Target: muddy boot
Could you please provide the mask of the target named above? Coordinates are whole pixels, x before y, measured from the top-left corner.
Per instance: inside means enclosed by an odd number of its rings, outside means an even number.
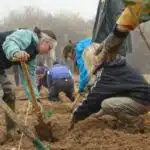
[[[128,130],[132,132],[137,132],[144,133],[144,117],[142,116],[136,116],[126,115],[128,114],[125,115],[121,114],[120,113],[119,118],[123,123],[124,121],[124,123],[127,128],[127,130]]]
[[[134,132],[137,132],[144,133],[144,118],[140,116],[138,117],[134,118],[136,117],[132,118],[132,120],[130,120],[130,123],[129,121],[127,125],[129,125],[127,126],[133,128]]]
[[[16,125],[15,124],[9,116],[5,113],[6,126],[6,130],[7,138],[9,139],[10,138],[14,138],[12,137],[16,136]],[[15,94],[13,92],[9,92],[11,93],[4,94],[3,99],[10,108],[14,111],[15,111]]]

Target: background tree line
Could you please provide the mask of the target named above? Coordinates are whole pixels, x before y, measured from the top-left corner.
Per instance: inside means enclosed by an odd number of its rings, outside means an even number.
[[[56,51],[56,54],[59,59],[61,56],[61,52],[64,46],[64,45],[68,43],[68,40],[73,40],[71,41],[76,42],[79,40],[92,35],[92,31],[94,23],[94,18],[91,20],[85,20],[78,15],[80,14],[75,14],[68,12],[63,12],[53,15],[50,13],[46,13],[42,10],[38,8],[28,7],[27,7],[21,12],[17,12],[13,11],[6,17],[1,20],[0,27],[0,31],[11,30],[11,29],[20,28],[34,28],[32,27],[37,26],[43,29],[49,29],[53,31],[56,35],[57,36],[58,44]],[[143,40],[140,36],[138,30],[137,30],[132,33],[133,52],[127,55],[127,58],[129,62],[130,63],[144,73],[150,73],[150,53],[147,48]],[[149,22],[143,25],[142,24],[142,29],[147,38],[149,43],[150,43],[150,37]],[[52,62],[46,54],[46,56],[38,57],[38,60],[44,61],[46,60],[49,66]]]

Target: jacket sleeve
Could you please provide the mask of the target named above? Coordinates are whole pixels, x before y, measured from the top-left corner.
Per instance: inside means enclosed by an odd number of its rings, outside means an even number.
[[[39,99],[40,97],[37,87],[36,82],[36,66],[35,59],[28,61],[27,63],[30,76],[30,79],[32,83],[32,85],[36,98]],[[20,69],[20,75],[21,81],[23,85],[26,95],[29,100],[33,100],[32,99],[28,86],[26,81],[24,77],[24,75],[21,68]]]
[[[7,59],[11,61],[14,53],[18,51],[26,49],[30,44],[31,42],[32,37],[34,40],[35,38],[36,43],[38,40],[37,36],[32,32],[34,31],[22,29],[20,30],[18,30],[13,33],[10,35],[6,37],[6,39],[3,44],[3,49],[5,54],[7,58]]]
[[[85,68],[83,59],[81,57],[80,62],[78,65],[79,67],[79,73],[80,71],[79,75],[80,73],[79,87],[79,92],[83,92],[85,87],[88,83],[88,74],[86,68]]]
[[[86,47],[84,42],[81,42],[77,44],[76,47],[76,53],[77,59],[76,57],[77,61],[76,59],[77,63],[77,64],[79,71],[80,76],[79,85],[79,92],[83,92],[85,87],[88,83],[88,73],[85,67],[84,62],[82,55],[83,52],[85,48]]]

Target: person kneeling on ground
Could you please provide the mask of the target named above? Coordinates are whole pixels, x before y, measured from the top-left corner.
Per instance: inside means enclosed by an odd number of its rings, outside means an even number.
[[[39,91],[42,85],[47,88],[48,88],[49,94],[49,100],[52,101],[58,101],[58,96],[60,92],[64,92],[65,93],[67,97],[69,97],[72,102],[74,100],[73,95],[74,88],[74,84],[71,72],[65,65],[61,64],[60,65],[58,61],[55,61],[52,67],[53,68],[47,69],[46,73],[44,69],[45,68],[37,68],[37,73],[40,72],[45,72],[45,75],[41,78],[39,84],[38,83]]]
[[[85,100],[74,110],[71,123],[71,128],[73,128],[74,124],[89,117],[92,114],[99,112],[98,115],[101,116],[107,114],[105,115],[110,115],[114,116],[123,122],[131,124],[137,122],[143,123],[143,120],[140,115],[142,115],[146,113],[150,110],[150,86],[143,76],[129,65],[127,64],[126,59],[118,55],[112,60],[108,60],[103,63],[102,68],[100,71],[99,69],[97,81],[93,87],[92,87],[91,91]]]

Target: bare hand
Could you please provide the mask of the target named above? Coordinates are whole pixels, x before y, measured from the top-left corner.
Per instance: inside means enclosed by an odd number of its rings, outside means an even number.
[[[29,58],[30,56],[27,52],[23,51],[17,51],[13,56],[13,60],[22,62],[26,62]]]

